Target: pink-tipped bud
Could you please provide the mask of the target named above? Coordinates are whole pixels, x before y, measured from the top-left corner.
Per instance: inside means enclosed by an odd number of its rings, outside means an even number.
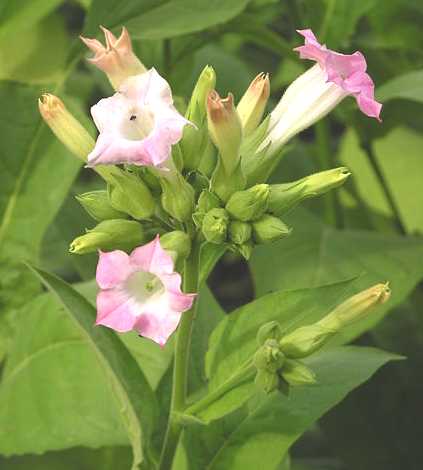
[[[101,27],[105,37],[106,47],[99,40],[82,37],[80,37],[87,47],[94,53],[94,57],[87,59],[92,63],[107,74],[108,78],[115,90],[117,90],[121,84],[126,78],[146,72],[145,67],[133,52],[131,40],[127,29],[123,26],[121,34],[118,39],[110,31],[103,27]]]
[[[66,108],[63,102],[57,96],[50,94],[43,94],[38,101],[39,110],[44,120],[59,140],[76,156],[84,161],[87,161],[87,155],[93,150],[95,143],[87,131],[82,125]]]
[[[256,76],[249,86],[239,103],[237,107],[237,111],[243,127],[244,135],[248,135],[256,129],[262,118],[270,93],[270,82],[268,74],[261,73]]]

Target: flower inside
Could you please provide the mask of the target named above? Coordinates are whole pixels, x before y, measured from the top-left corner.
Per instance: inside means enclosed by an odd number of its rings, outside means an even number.
[[[165,291],[165,287],[159,278],[155,275],[151,273],[143,271],[136,271],[135,273],[131,274],[125,283],[125,289],[134,300],[139,304],[144,304],[151,301],[151,300],[161,296]]]
[[[123,137],[129,140],[136,141],[145,139],[150,134],[154,127],[154,114],[148,105],[145,105],[141,107],[132,107],[128,109],[127,113],[125,113],[121,123],[121,133]]]

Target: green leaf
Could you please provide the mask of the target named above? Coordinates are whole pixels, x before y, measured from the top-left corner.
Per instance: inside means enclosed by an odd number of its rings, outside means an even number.
[[[187,429],[184,435],[184,447],[190,450],[190,469],[204,468],[208,470],[227,469],[264,468],[268,470],[276,470],[278,464],[287,453],[291,445],[320,417],[339,402],[352,390],[370,378],[376,370],[387,362],[399,357],[373,348],[340,347],[315,355],[306,361],[307,365],[313,369],[317,376],[317,385],[293,388],[288,398],[276,392],[267,398],[262,396],[255,404],[206,427],[197,426]]]
[[[95,356],[109,382],[109,386],[119,407],[120,417],[126,430],[133,449],[134,457],[133,468],[137,468],[140,463],[148,457],[148,452],[145,456],[143,451],[148,451],[148,441],[151,433],[156,410],[155,397],[143,373],[127,350],[113,331],[105,328],[98,328],[94,327],[95,315],[95,308],[83,297],[70,286],[58,278],[32,266],[30,267],[48,289],[55,294],[78,329],[81,336],[76,342],[85,341],[85,345]],[[44,417],[52,419],[53,430],[63,417],[52,414],[50,410]],[[8,445],[12,447],[14,438],[28,439],[31,434],[23,430],[10,438],[13,442]],[[10,407],[10,411],[18,416],[25,417],[25,413],[19,414],[20,407]],[[34,383],[44,387],[46,383],[38,377]],[[107,414],[108,404],[102,402],[103,413]],[[7,449],[6,440],[4,436],[1,440],[3,447]],[[75,436],[80,436],[81,429],[71,427],[76,430]],[[72,352],[72,345],[67,344],[68,354]],[[46,398],[50,400],[52,393],[44,393]],[[53,439],[55,434],[46,430],[44,434],[50,434]],[[35,451],[34,450],[21,448],[21,452]],[[74,414],[73,407],[69,407],[68,412]],[[61,447],[67,447],[65,439]],[[13,393],[13,388],[9,388],[9,393]],[[10,374],[16,375],[16,369]],[[27,374],[24,380],[32,376]],[[30,373],[34,374],[33,366]],[[35,450],[38,452],[47,448]],[[36,435],[43,434],[37,431]]]
[[[89,11],[85,30],[85,34],[97,34],[98,25],[103,24],[110,29],[125,23],[134,39],[163,39],[200,31],[226,22],[242,12],[250,0],[233,0],[229,2],[225,0],[170,0],[158,2],[154,0],[134,0],[123,3],[119,0],[93,0]]]
[[[416,70],[418,71],[409,72],[391,79],[378,88],[376,96],[379,101],[386,102],[393,99],[405,99],[423,103],[423,70]]]
[[[391,309],[403,301],[423,276],[423,266],[420,261],[423,255],[423,240],[418,238],[386,235],[363,231],[339,230],[325,226],[309,213],[304,210],[297,209],[293,214],[286,218],[287,223],[294,228],[292,237],[265,247],[258,247],[253,254],[251,265],[257,291],[259,295],[272,290],[316,286],[360,275],[356,286],[358,291],[378,282],[389,281],[393,292],[390,300],[376,309],[373,314],[366,319],[346,329],[343,333],[343,340],[346,341],[356,337],[376,324]]]

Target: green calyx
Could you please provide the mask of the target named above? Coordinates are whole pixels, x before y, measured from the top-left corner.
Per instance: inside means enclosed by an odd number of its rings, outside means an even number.
[[[230,240],[237,245],[242,245],[249,241],[251,237],[252,233],[252,228],[250,224],[246,222],[243,222],[235,220],[229,223],[228,231]]]
[[[214,208],[209,211],[204,217],[202,225],[202,232],[206,240],[211,243],[220,244],[225,242],[227,237],[227,230],[229,221],[229,217],[227,213],[224,209],[220,208]]]
[[[246,222],[260,219],[263,216],[267,209],[267,203],[269,195],[269,185],[265,184],[259,184],[243,191],[237,191],[231,196],[226,205],[226,209],[233,218]]]
[[[191,249],[191,240],[189,236],[184,232],[177,230],[170,232],[166,233],[160,237],[160,243],[161,247],[172,254],[175,262],[188,257],[190,253]]]
[[[265,214],[262,218],[255,222],[253,222],[253,237],[254,241],[258,244],[263,244],[270,243],[290,235],[292,230],[284,223],[277,217],[267,214]]]
[[[106,190],[97,190],[84,193],[75,197],[77,200],[91,217],[97,221],[102,221],[112,219],[125,219],[129,216],[125,213],[117,210],[111,205],[108,194]]]
[[[191,220],[194,206],[194,197],[195,195],[193,187],[189,184],[179,172],[174,171],[167,175],[163,175],[160,179],[162,190],[161,202],[164,210],[175,219],[180,222],[186,222]]]

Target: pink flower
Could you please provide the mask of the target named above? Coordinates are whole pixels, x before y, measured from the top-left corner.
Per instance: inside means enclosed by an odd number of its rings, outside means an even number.
[[[320,45],[311,29],[297,30],[305,39],[305,45],[294,49],[299,52],[301,58],[315,60],[326,73],[327,81],[331,82],[337,85],[348,94],[353,95],[356,99],[360,110],[369,117],[374,117],[380,121],[380,114],[382,105],[374,99],[374,84],[370,76],[366,73],[367,65],[366,61],[362,53],[358,51],[352,54],[343,54],[327,49],[326,45]]]
[[[91,112],[96,125],[100,133],[94,149],[88,156],[88,165],[128,163],[138,165],[163,166],[171,153],[171,146],[177,143],[182,137],[184,126],[190,123],[174,108],[171,90],[169,85],[153,67],[146,73],[129,78],[124,81],[117,92],[111,97],[103,99],[91,108]]]
[[[110,31],[103,27],[101,27],[105,35],[106,47],[99,41],[95,39],[80,37],[89,49],[95,53],[94,57],[87,59],[101,70],[106,73],[111,83],[115,89],[118,89],[121,83],[130,76],[141,74],[147,71],[145,67],[133,52],[131,41],[128,31],[123,27],[120,37],[117,39]]]
[[[100,289],[97,298],[97,315],[96,324],[106,326],[120,332],[125,332],[133,330],[163,346],[179,324],[181,314],[191,308],[196,294],[186,294],[181,291],[181,275],[174,271],[174,263],[170,255],[161,247],[158,235],[155,240],[143,246],[137,248],[129,255],[122,251],[100,252],[96,275],[96,279]]]

